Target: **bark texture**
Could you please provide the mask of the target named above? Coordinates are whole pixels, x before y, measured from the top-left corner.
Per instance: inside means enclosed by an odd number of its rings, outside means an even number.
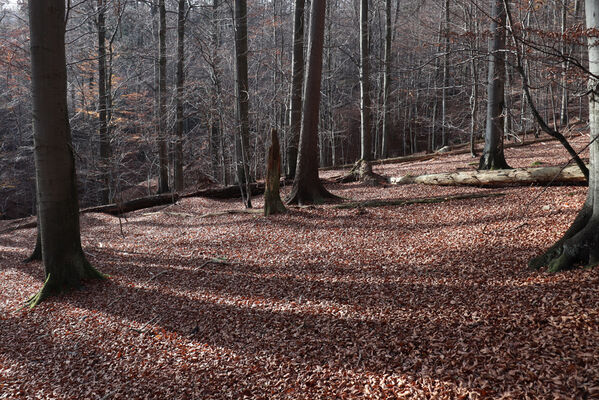
[[[177,61],[176,84],[176,134],[175,153],[174,180],[175,190],[179,192],[184,189],[183,160],[183,142],[184,120],[183,98],[184,96],[184,81],[185,77],[184,73],[185,57],[184,45],[185,41],[185,27],[186,17],[185,4],[186,0],[179,0],[178,7],[177,38]]]
[[[287,176],[294,179],[296,171],[298,151],[302,114],[302,94],[304,75],[304,18],[305,0],[296,0],[295,4],[294,17],[293,51],[292,70],[291,104],[290,117],[290,129],[287,150]]]
[[[590,73],[589,82],[589,123],[591,136],[590,155],[589,188],[586,201],[573,223],[561,238],[543,254],[529,261],[529,267],[536,269],[546,266],[551,273],[580,266],[596,266],[599,262],[599,167],[598,163],[599,151],[599,81],[597,77],[599,73],[599,39],[595,36],[589,36],[588,43],[589,69]],[[585,0],[585,7],[587,29],[599,29],[599,0]]]
[[[561,185],[565,184],[574,185],[582,185],[586,184],[586,180],[580,169],[576,166],[571,166],[563,169],[559,167],[518,168],[514,169],[481,171],[461,171],[449,173],[442,173],[413,176],[408,175],[400,177],[394,177],[390,178],[390,183],[398,185],[405,184],[423,184],[449,186],[471,186],[492,187],[522,185],[539,184],[550,184]]]
[[[505,37],[506,15],[502,0],[491,0],[491,26],[492,38],[490,46],[488,77],[488,96],[486,126],[485,137],[485,144],[479,164],[479,169],[485,170],[498,169],[505,169],[509,168],[504,156],[503,146],[504,136],[504,122],[503,118],[504,102],[505,60]]]
[[[34,145],[39,228],[42,256],[45,272],[45,282],[41,290],[27,302],[33,307],[49,296],[81,285],[83,280],[104,277],[93,268],[86,259],[81,247],[79,224],[79,213],[74,160],[72,149],[66,97],[66,65],[64,39],[65,33],[65,0],[29,1],[32,92],[33,107]]]
[[[167,128],[166,87],[166,13],[165,0],[159,0],[159,109],[158,116],[159,122],[158,138],[159,170],[158,193],[165,193],[169,192],[168,157],[166,132]]]
[[[264,203],[264,216],[281,213],[285,213],[286,209],[280,198],[280,186],[279,188],[281,169],[281,159],[278,135],[276,129],[272,129],[271,134],[271,144],[268,153],[265,188]]]
[[[300,136],[298,162],[296,173],[292,190],[286,201],[289,204],[306,204],[321,203],[327,200],[339,199],[324,188],[318,176],[319,157],[318,144],[318,131],[321,79],[322,72],[326,0],[312,0],[307,76],[306,79],[301,132]]]

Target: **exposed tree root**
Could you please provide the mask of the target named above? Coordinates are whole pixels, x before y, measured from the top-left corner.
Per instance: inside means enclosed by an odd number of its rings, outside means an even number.
[[[322,183],[318,182],[314,185],[310,185],[310,188],[299,189],[298,185],[294,185],[293,189],[285,200],[285,204],[290,205],[308,205],[312,204],[335,203],[341,201],[342,198],[331,193],[325,189]]]
[[[564,251],[563,248],[565,242],[579,233],[584,230],[592,216],[592,206],[585,204],[569,228],[559,240],[542,254],[530,260],[528,264],[529,268],[533,270],[537,270],[550,264],[554,260],[560,257]]]
[[[381,175],[374,173],[372,169],[372,165],[370,162],[363,159],[359,159],[353,166],[349,173],[335,180],[338,183],[346,183],[359,181],[365,183],[369,185],[376,186],[384,184],[388,182],[387,178]]]
[[[106,279],[106,276],[96,270],[86,259],[82,252],[81,255],[76,257],[70,265],[66,266],[61,266],[60,273],[48,273],[43,286],[38,292],[27,300],[25,305],[30,308],[33,308],[46,299],[74,289],[80,288],[83,282],[88,280],[99,279],[101,280]]]

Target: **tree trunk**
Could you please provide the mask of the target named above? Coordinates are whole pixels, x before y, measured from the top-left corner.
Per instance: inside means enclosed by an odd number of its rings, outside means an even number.
[[[531,260],[529,266],[535,269],[545,266],[552,272],[573,268],[580,265],[595,266],[599,261],[599,166],[598,162],[599,152],[599,81],[597,77],[599,73],[599,39],[594,36],[588,36],[589,78],[589,123],[591,135],[590,156],[590,175],[589,188],[586,200],[581,210],[570,227],[560,239],[542,255]],[[586,25],[588,30],[595,30],[599,28],[599,0],[585,0]]]
[[[247,30],[247,0],[235,0],[234,5],[235,27],[236,92],[237,104],[238,137],[237,142],[237,175],[239,185],[244,186],[247,190],[250,179],[249,174],[249,99],[248,68],[247,53],[248,53]],[[251,208],[251,197],[248,189],[247,195],[244,199],[246,208]]]
[[[74,160],[68,114],[66,92],[66,64],[64,40],[65,36],[65,0],[47,0],[45,1],[30,1],[29,7],[34,140],[38,208],[42,254],[45,271],[45,283],[38,293],[29,299],[28,304],[33,307],[49,296],[80,285],[83,280],[104,277],[93,268],[86,259],[81,247],[79,224],[79,214]]]
[[[443,59],[442,104],[442,115],[441,128],[442,130],[441,147],[447,146],[446,118],[447,98],[447,88],[449,84],[449,64],[448,60],[449,52],[449,0],[445,0],[444,9],[444,50]]]
[[[491,25],[492,39],[490,48],[488,78],[488,94],[487,113],[485,137],[485,144],[479,164],[479,169],[485,170],[509,168],[505,160],[503,149],[504,133],[504,123],[503,119],[504,97],[505,65],[505,28],[506,14],[501,0],[491,0],[492,5],[491,14]]]
[[[165,193],[169,192],[169,183],[168,158],[166,132],[167,128],[166,88],[166,15],[165,0],[159,0],[159,108],[158,117],[159,121],[158,142],[159,164],[159,174],[158,193]]]
[[[308,61],[303,110],[299,147],[298,162],[292,190],[287,200],[287,204],[304,204],[319,203],[329,199],[337,199],[337,197],[328,192],[321,183],[318,174],[319,161],[318,156],[318,131],[321,79],[323,58],[324,28],[326,5],[326,0],[312,0]]]
[[[370,88],[369,45],[368,0],[361,0],[360,13],[360,78],[361,100],[360,104],[361,116],[361,159],[368,163],[372,160],[372,140],[370,111],[371,109]]]
[[[100,197],[100,201],[103,205],[109,203],[110,191],[110,138],[108,137],[107,116],[106,70],[106,41],[105,12],[106,8],[103,0],[98,0],[97,5],[98,17],[97,21],[98,33],[98,104],[99,126],[100,164],[101,177]]]
[[[176,88],[176,134],[175,157],[174,180],[175,190],[179,192],[184,189],[183,160],[183,141],[184,119],[183,101],[184,91],[184,70],[185,54],[184,47],[186,14],[185,7],[186,0],[179,0],[178,9],[177,38],[177,65]]]
[[[297,163],[298,147],[301,127],[302,111],[302,94],[304,74],[304,13],[305,0],[295,0],[293,44],[292,75],[290,122],[289,137],[287,147],[287,177],[291,178],[295,177]]]
[[[266,176],[264,202],[264,215],[267,216],[274,214],[283,213],[287,210],[281,201],[279,189],[281,164],[281,160],[278,136],[276,129],[272,129],[271,134],[271,144],[268,153]]]
[[[388,157],[389,153],[390,127],[390,110],[389,112],[391,73],[391,64],[392,56],[391,52],[392,42],[392,32],[391,5],[391,0],[386,0],[386,7],[385,16],[386,20],[385,41],[384,64],[383,93],[383,100],[382,109],[383,116],[381,156],[383,159]],[[397,7],[399,7],[401,1],[398,1]]]

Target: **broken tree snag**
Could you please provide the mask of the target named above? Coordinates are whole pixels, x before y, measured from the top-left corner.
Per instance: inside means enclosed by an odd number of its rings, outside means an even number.
[[[537,184],[570,185],[586,185],[586,179],[578,166],[570,166],[563,169],[560,167],[546,167],[518,168],[506,170],[497,170],[463,171],[448,173],[442,173],[414,176],[409,175],[398,177],[390,177],[390,183],[395,185],[408,184],[423,184],[449,186],[471,186],[494,187]]]
[[[264,216],[286,212],[286,209],[281,200],[280,195],[280,186],[279,188],[280,178],[281,160],[278,136],[276,129],[271,129],[271,143],[268,154],[265,186],[264,205]]]
[[[81,213],[88,213],[92,212],[105,213],[112,215],[118,215],[142,209],[163,205],[173,204],[179,199],[179,195],[175,193],[166,193],[164,194],[154,195],[135,199],[121,203],[117,203],[87,208],[80,210]]]
[[[363,159],[359,159],[353,166],[349,173],[337,179],[336,182],[341,183],[356,182],[356,181],[365,183],[373,186],[387,183],[387,180],[384,176],[374,173],[372,169],[372,163]]]

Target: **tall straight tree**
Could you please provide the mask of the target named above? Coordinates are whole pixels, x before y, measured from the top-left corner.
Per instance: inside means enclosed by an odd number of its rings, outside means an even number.
[[[104,0],[97,0],[97,7],[98,48],[98,105],[99,127],[100,158],[101,172],[101,176],[100,199],[101,203],[106,204],[110,202],[110,138],[108,137],[107,104],[106,65],[106,31],[105,16],[106,6]]]
[[[392,44],[392,29],[393,29],[391,16],[392,8],[392,0],[385,0],[385,19],[386,23],[385,32],[384,70],[383,87],[383,98],[382,111],[383,115],[382,138],[382,143],[381,158],[387,158],[389,154],[390,124],[390,102],[391,64],[392,56],[391,52]],[[399,0],[397,6],[399,9],[400,2]]]
[[[304,16],[305,0],[296,0],[294,14],[293,48],[292,61],[292,77],[290,117],[290,127],[287,148],[287,175],[290,179],[295,177],[297,163],[298,147],[301,127],[302,109],[302,94],[304,74]]]
[[[167,122],[166,91],[166,13],[165,0],[159,0],[159,91],[158,95],[159,99],[158,104],[158,144],[159,168],[158,193],[165,193],[169,192],[169,182],[168,159],[167,142],[166,138]]]
[[[35,158],[39,232],[41,237],[42,258],[45,270],[45,283],[38,293],[29,299],[29,305],[34,306],[49,296],[80,285],[83,280],[104,277],[89,264],[81,248],[78,201],[75,168],[67,106],[65,43],[65,0],[29,0],[31,68],[34,138],[34,154]]]
[[[585,203],[570,227],[560,239],[542,255],[530,261],[529,267],[537,269],[547,265],[550,272],[573,268],[578,265],[586,265],[593,266],[599,263],[599,78],[599,38],[591,34],[588,38],[589,80],[589,123],[591,136],[590,153],[590,166],[589,187]],[[592,31],[599,29],[599,0],[585,0],[585,11],[587,30]]]
[[[297,168],[292,190],[287,199],[287,204],[306,204],[319,203],[329,199],[336,199],[337,197],[326,190],[319,179],[318,173],[319,161],[318,140],[320,93],[322,74],[323,54],[326,0],[313,0],[310,16],[310,26],[308,64],[303,103],[303,111]]]
[[[488,93],[487,112],[484,150],[479,162],[479,169],[486,170],[510,168],[505,160],[503,143],[504,139],[504,123],[503,119],[504,99],[505,65],[505,51],[506,15],[502,0],[491,0],[491,27],[492,37],[490,47],[488,75]]]
[[[184,119],[183,99],[184,93],[184,81],[185,77],[184,73],[185,57],[185,29],[186,15],[185,6],[186,0],[179,0],[178,5],[177,40],[177,61],[176,84],[176,135],[174,173],[174,180],[175,190],[180,191],[184,190],[183,161],[183,141]]]
[[[361,0],[360,13],[360,81],[361,97],[360,101],[361,119],[361,160],[369,163],[372,159],[372,147],[371,120],[370,116],[371,108],[370,88],[369,47],[369,21],[368,4],[369,0]]]
[[[251,194],[249,188],[249,97],[248,66],[247,7],[247,0],[235,0],[234,5],[235,33],[235,53],[237,113],[238,133],[236,140],[237,156],[237,177],[240,186],[245,187],[245,193],[244,200],[246,208],[251,208]]]

